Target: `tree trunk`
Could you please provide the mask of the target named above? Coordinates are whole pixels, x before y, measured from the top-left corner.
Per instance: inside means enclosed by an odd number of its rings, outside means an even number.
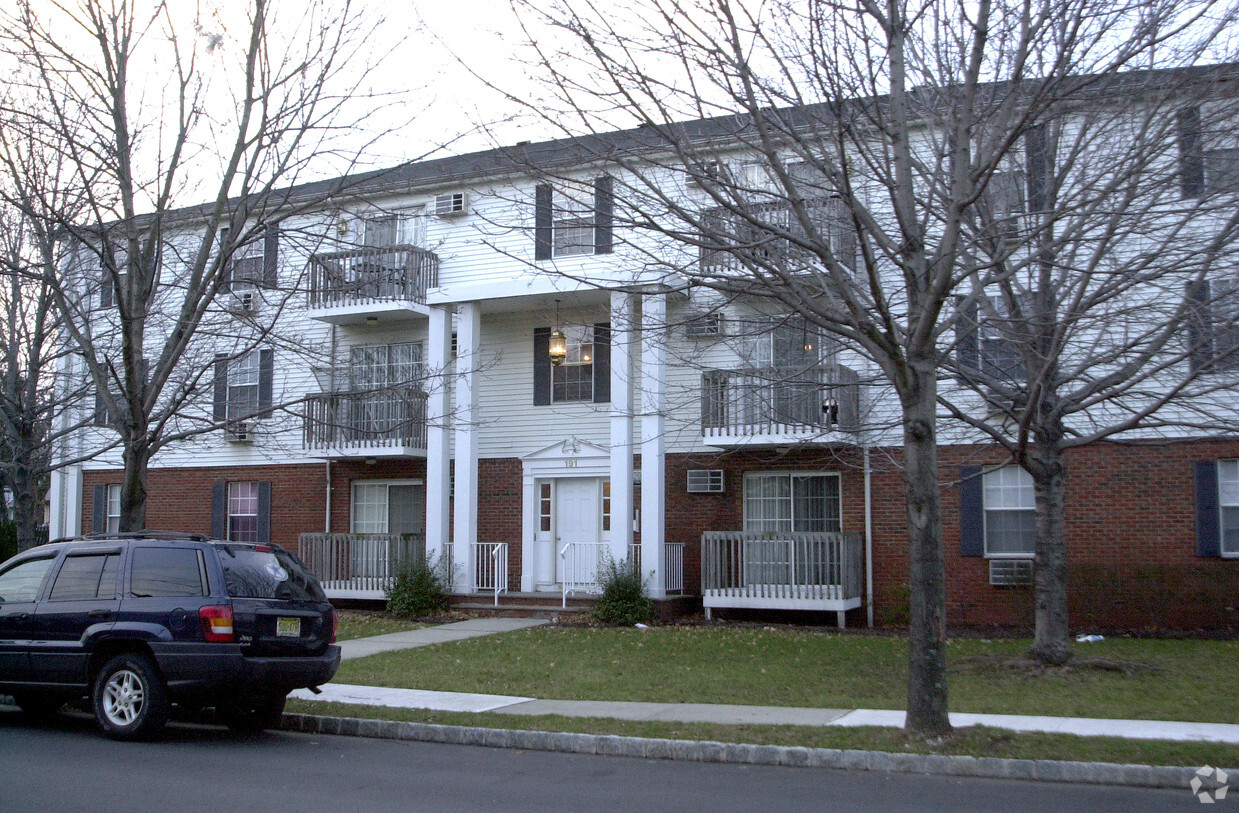
[[[1065,532],[1065,469],[1059,448],[1052,442],[1037,442],[1032,450],[1028,468],[1034,480],[1036,509],[1035,586],[1035,625],[1034,640],[1028,654],[1034,659],[1058,666],[1071,658],[1067,602],[1067,558]]]
[[[42,508],[38,486],[36,481],[29,471],[19,468],[13,479],[13,519],[16,527],[18,550],[27,550],[43,540],[35,538],[37,530],[42,524]]]
[[[948,688],[945,658],[945,572],[941,530],[941,520],[936,441],[936,380],[933,360],[925,360],[918,364],[913,362],[909,392],[902,393],[905,457],[905,487],[909,528],[910,641],[908,698],[906,730],[919,736],[946,734],[951,728],[948,715]]]
[[[121,510],[118,529],[123,532],[146,530],[146,485],[150,454],[150,449],[143,439],[126,444],[124,455],[124,474],[121,487]]]

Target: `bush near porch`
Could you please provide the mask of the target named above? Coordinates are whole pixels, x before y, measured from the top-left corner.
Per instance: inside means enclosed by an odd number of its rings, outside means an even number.
[[[516,695],[555,699],[713,703],[846,708],[903,709],[906,696],[907,643],[904,637],[751,626],[671,626],[646,629],[548,627],[379,655],[344,663],[334,681],[339,683]],[[1029,645],[1028,640],[959,638],[949,641],[951,710],[964,712],[1175,720],[1239,724],[1239,693],[1228,690],[1239,667],[1239,641],[1116,639],[1075,646],[1078,655],[1138,663],[1148,668],[1125,672],[1091,668],[1047,671],[1037,676],[990,661],[1019,656]]]

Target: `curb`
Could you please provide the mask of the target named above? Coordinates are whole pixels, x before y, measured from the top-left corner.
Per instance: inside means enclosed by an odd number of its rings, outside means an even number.
[[[916,754],[645,738],[621,736],[472,727],[287,713],[283,717],[283,731],[515,749],[668,760],[888,772],[1160,788],[1189,788],[1197,769],[1184,767]]]

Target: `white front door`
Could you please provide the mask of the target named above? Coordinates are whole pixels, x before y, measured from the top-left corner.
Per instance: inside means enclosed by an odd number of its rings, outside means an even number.
[[[554,494],[554,521],[553,569],[556,583],[562,584],[565,578],[579,580],[585,575],[581,572],[583,557],[594,550],[600,541],[601,520],[599,511],[600,491],[600,481],[596,478],[560,478],[555,481]],[[574,555],[565,559],[562,555],[566,546],[573,544],[591,546],[587,548],[575,547]],[[564,568],[572,568],[570,572]]]

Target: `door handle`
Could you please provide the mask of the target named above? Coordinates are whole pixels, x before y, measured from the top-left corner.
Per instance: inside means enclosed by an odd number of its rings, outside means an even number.
[[[112,613],[110,610],[104,609],[96,609],[88,612],[88,617],[94,619],[105,619],[111,617]]]
[[[22,612],[4,616],[0,616],[8,620],[15,621],[26,621],[30,619],[30,614],[26,612]]]

